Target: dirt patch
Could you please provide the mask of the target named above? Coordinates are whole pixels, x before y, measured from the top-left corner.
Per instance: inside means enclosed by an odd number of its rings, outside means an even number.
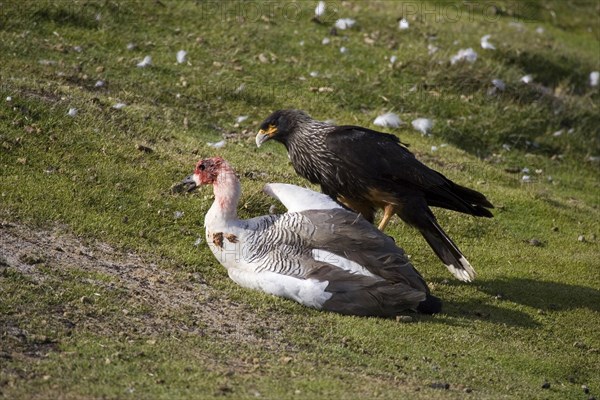
[[[35,230],[28,227],[11,223],[1,223],[0,228],[0,272],[11,270],[16,271],[34,282],[42,284],[45,280],[57,278],[47,274],[48,269],[62,273],[74,273],[79,283],[88,284],[118,294],[118,298],[125,306],[146,310],[142,313],[124,311],[116,318],[106,318],[99,309],[94,309],[95,301],[94,296],[80,298],[74,304],[62,304],[52,307],[48,318],[57,321],[96,333],[141,336],[189,334],[206,335],[231,342],[250,343],[272,349],[283,344],[278,340],[283,322],[271,318],[267,321],[252,311],[250,307],[230,301],[225,295],[208,286],[198,273],[188,274],[160,267],[168,262],[152,255],[120,251],[106,243],[81,239],[59,227],[46,230]],[[0,337],[24,341],[29,334],[6,316],[0,330]]]

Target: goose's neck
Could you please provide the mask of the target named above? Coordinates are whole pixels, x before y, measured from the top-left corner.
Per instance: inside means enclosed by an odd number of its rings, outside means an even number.
[[[233,170],[227,169],[219,173],[216,181],[213,184],[213,188],[215,199],[205,218],[205,225],[208,226],[214,223],[223,222],[231,222],[237,220],[237,208],[241,193],[241,187],[238,179]]]

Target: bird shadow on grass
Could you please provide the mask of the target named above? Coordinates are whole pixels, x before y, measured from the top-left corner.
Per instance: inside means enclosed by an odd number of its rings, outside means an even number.
[[[523,278],[504,278],[486,281],[482,281],[477,284],[478,289],[486,293],[504,300],[513,302],[538,309],[544,311],[561,311],[585,308],[596,312],[600,312],[600,291],[591,287],[554,282]]]
[[[534,328],[540,325],[530,313],[503,306],[503,302],[517,304],[537,309],[538,314],[544,314],[553,312],[584,308],[600,313],[600,291],[590,287],[555,282],[521,278],[514,279],[504,278],[475,282],[477,289],[489,295],[490,299],[472,299],[461,301],[446,301],[444,305],[444,314],[450,318],[444,319],[443,323],[460,325],[464,323],[454,318],[485,321],[512,326],[518,326],[526,328]],[[448,285],[464,285],[464,283],[456,282],[449,282]]]
[[[478,321],[517,327],[530,328],[534,328],[540,326],[539,322],[535,321],[528,313],[504,307],[479,300],[472,299],[463,301],[444,301],[443,310],[445,318],[439,321],[446,325],[468,325],[473,321]]]

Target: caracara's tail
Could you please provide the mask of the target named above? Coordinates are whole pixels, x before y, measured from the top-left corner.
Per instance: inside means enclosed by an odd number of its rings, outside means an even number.
[[[429,214],[426,223],[419,224],[418,228],[435,253],[442,261],[453,275],[459,280],[468,282],[473,281],[476,275],[475,271],[468,261],[461,252],[456,245],[448,236],[438,224],[433,214]]]

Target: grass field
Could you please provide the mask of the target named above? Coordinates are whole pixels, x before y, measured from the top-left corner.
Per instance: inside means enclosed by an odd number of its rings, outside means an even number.
[[[151,0],[53,1],[4,0],[0,8],[0,396],[9,399],[171,398],[363,399],[370,398],[585,399],[600,397],[600,208],[600,89],[590,85],[590,72],[600,70],[600,7],[597,1],[329,2],[320,23],[312,20],[316,2],[244,1],[219,2]],[[273,202],[260,192],[265,182],[307,183],[295,175],[282,145],[267,143],[258,150],[253,141],[260,122],[275,108],[301,108],[316,118],[375,128],[372,121],[383,112],[396,112],[406,124],[388,131],[398,135],[422,161],[459,183],[483,191],[496,206],[493,220],[481,220],[437,209],[435,214],[478,271],[477,281],[466,285],[453,279],[420,236],[395,218],[388,231],[405,250],[445,305],[442,315],[413,317],[413,322],[340,316],[308,309],[292,302],[236,287],[203,242],[203,217],[213,199],[209,187],[190,195],[172,195],[170,187],[190,173],[199,157],[219,155],[229,160],[240,175],[244,192],[239,213],[244,218],[266,214]],[[436,121],[430,136],[423,136],[409,123],[420,116]],[[459,50],[471,47],[478,55],[476,62],[449,62]],[[352,29],[331,31],[337,18],[354,18]],[[488,33],[495,50],[481,48],[479,39]],[[178,64],[175,53],[187,50],[187,61]],[[400,31],[397,21],[404,16],[410,28]],[[151,66],[137,67],[146,55],[152,58]],[[492,79],[502,79],[504,91],[493,86]],[[222,149],[207,145],[225,140]]]

